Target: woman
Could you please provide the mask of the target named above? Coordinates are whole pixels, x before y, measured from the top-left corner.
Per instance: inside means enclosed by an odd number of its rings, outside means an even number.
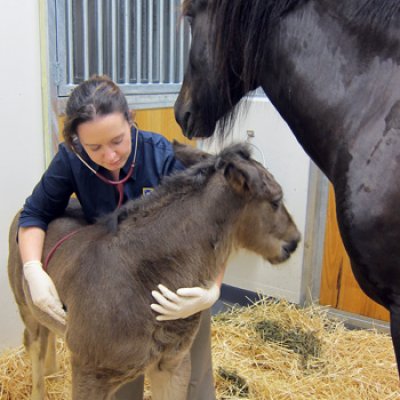
[[[88,223],[92,223],[100,216],[113,210],[125,201],[135,198],[150,191],[159,184],[162,177],[185,167],[175,158],[171,144],[160,135],[139,130],[133,126],[131,115],[126,99],[118,86],[107,77],[96,76],[80,84],[72,93],[67,103],[63,135],[65,142],[59,146],[59,150],[31,195],[26,201],[20,217],[18,237],[21,256],[24,266],[24,274],[34,303],[45,312],[65,324],[66,315],[52,280],[43,269],[41,262],[44,241],[48,224],[63,213],[72,193],[76,194]],[[174,293],[162,286],[152,292],[157,303],[151,305],[159,320],[185,318],[203,310],[200,329],[192,348],[192,375],[187,399],[210,400],[215,399],[214,383],[212,375],[210,341],[210,316],[209,309],[219,296],[219,282],[208,288],[183,288]],[[116,394],[117,400],[138,400],[143,398],[143,377],[123,387]]]

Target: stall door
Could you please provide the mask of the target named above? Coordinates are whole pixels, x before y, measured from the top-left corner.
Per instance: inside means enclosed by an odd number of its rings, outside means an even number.
[[[320,303],[323,305],[329,305],[337,309],[372,318],[386,321],[390,320],[388,311],[370,299],[364,294],[357,283],[351,270],[349,258],[345,250],[339,233],[335,210],[335,200],[332,186],[330,187],[327,218],[327,224],[325,240],[323,264],[321,282]]]

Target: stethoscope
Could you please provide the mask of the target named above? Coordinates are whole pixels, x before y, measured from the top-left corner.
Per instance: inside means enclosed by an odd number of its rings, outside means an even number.
[[[72,148],[73,152],[82,163],[100,179],[104,182],[111,185],[115,186],[117,188],[119,196],[117,207],[118,208],[122,205],[124,192],[123,187],[124,184],[132,175],[135,167],[137,154],[138,144],[138,129],[135,125],[136,131],[135,145],[133,159],[131,165],[127,174],[123,179],[116,181],[107,178],[101,174],[93,168],[86,162],[75,148]],[[60,245],[81,230],[83,228],[79,228],[71,232],[62,238],[53,246],[49,252],[46,257],[42,268],[46,271],[49,263],[53,255]]]
[[[115,186],[118,192],[119,196],[117,207],[118,209],[122,205],[123,199],[123,193],[124,195],[123,187],[124,183],[128,181],[128,180],[132,175],[135,167],[138,145],[138,129],[136,126],[136,133],[134,153],[132,163],[127,174],[123,179],[116,181],[107,178],[101,174],[97,171],[85,161],[79,153],[73,147],[73,152],[82,163],[101,180],[106,183]]]

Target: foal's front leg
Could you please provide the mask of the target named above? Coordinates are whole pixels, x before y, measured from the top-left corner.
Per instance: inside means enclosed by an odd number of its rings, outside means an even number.
[[[188,352],[178,358],[168,359],[164,358],[161,362],[153,366],[147,371],[150,383],[152,396],[152,400],[186,400],[191,373],[190,353]]]
[[[113,394],[117,386],[112,384],[107,376],[103,372],[80,366],[80,365],[72,354],[71,366],[72,372],[72,400],[110,400],[114,399]]]

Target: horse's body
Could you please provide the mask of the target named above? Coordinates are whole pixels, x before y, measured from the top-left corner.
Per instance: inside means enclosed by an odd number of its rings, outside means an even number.
[[[193,166],[185,171],[169,178],[148,197],[128,203],[102,222],[87,226],[75,218],[67,217],[57,219],[50,224],[46,237],[45,255],[56,241],[79,226],[84,227],[60,246],[49,263],[48,271],[67,310],[67,330],[34,307],[23,277],[21,261],[16,241],[17,217],[10,230],[9,272],[10,281],[25,327],[25,344],[31,355],[33,374],[33,400],[43,400],[46,350],[54,341],[53,334],[49,343],[49,331],[64,334],[72,356],[72,392],[74,400],[108,400],[119,386],[145,372],[150,376],[153,400],[185,400],[190,370],[188,352],[199,323],[199,314],[181,320],[158,322],[150,306],[152,302],[151,292],[161,283],[174,290],[180,287],[205,286],[218,275],[233,247],[243,247],[256,252],[273,263],[285,261],[295,249],[299,238],[299,233],[281,201],[282,195],[280,187],[269,173],[250,157],[248,151],[244,146],[234,146],[217,156],[210,156],[190,148],[178,147],[176,153],[184,164]],[[54,358],[46,367],[54,371]]]
[[[212,135],[217,121],[225,128],[233,106],[249,91],[261,86],[271,101],[288,124],[302,146],[334,185],[340,230],[356,279],[365,293],[390,311],[391,329],[398,365],[400,365],[400,214],[398,210],[400,199],[400,1],[381,0],[185,0],[184,9],[191,22],[193,38],[190,57],[182,89],[175,107],[176,116],[186,135],[192,137],[207,137]]]

